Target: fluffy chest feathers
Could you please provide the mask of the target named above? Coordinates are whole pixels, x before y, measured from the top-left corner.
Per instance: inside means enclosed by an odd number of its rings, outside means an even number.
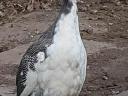
[[[60,54],[62,54],[60,55],[65,54],[63,55],[67,57],[67,53],[69,55],[77,55],[78,51],[82,50],[80,48],[83,46],[82,43],[79,32],[78,19],[78,17],[75,12],[71,12],[70,14],[66,15],[62,14],[59,20],[56,25],[55,31],[55,35],[53,40],[53,44],[48,48],[48,54],[57,54],[58,52],[58,56]],[[73,7],[72,11],[74,9]]]

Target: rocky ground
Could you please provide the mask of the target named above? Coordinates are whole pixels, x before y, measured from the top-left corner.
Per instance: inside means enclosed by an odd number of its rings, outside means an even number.
[[[117,1],[119,0],[101,0],[103,1],[97,0],[86,0],[86,2],[81,2],[79,6],[79,13],[80,29],[82,38],[84,43],[87,50],[88,56],[87,77],[85,83],[81,92],[80,96],[128,96],[128,59],[128,8],[127,1],[123,0]],[[45,31],[54,21],[58,13],[58,10],[49,10],[45,11],[39,10],[35,10],[35,11],[22,14],[22,13],[14,15],[6,19],[1,17],[0,26],[0,96],[15,96],[15,77],[20,60],[25,51],[32,42],[39,37],[40,33]]]

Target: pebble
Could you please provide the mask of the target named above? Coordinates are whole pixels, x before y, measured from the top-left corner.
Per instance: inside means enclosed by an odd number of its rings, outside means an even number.
[[[108,77],[107,76],[103,76],[102,79],[104,80],[108,80]]]
[[[114,24],[112,23],[107,23],[111,26]]]
[[[0,17],[4,17],[5,15],[1,10],[0,13]]]
[[[121,92],[112,90],[112,94],[115,95],[120,93]]]

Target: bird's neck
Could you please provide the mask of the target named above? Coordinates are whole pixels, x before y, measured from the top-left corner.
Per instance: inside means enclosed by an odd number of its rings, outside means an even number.
[[[63,4],[62,9],[60,13],[59,18],[56,23],[55,33],[56,32],[60,32],[58,33],[62,32],[63,34],[63,32],[69,34],[69,32],[77,32],[78,34],[79,30],[78,18],[77,11],[77,5],[75,1],[76,0],[62,0],[64,1]]]
[[[77,11],[77,9],[76,2],[77,4],[76,0],[63,0],[63,6],[62,4],[61,14],[65,14],[65,15],[70,13],[72,8],[75,7],[76,7],[76,10],[73,11]]]

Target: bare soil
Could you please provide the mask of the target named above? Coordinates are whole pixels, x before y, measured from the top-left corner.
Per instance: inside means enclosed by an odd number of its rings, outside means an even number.
[[[79,3],[79,13],[80,29],[82,38],[88,53],[88,58],[87,75],[85,83],[81,92],[80,96],[115,96],[120,93],[124,91],[128,90],[128,8],[127,1],[123,0],[117,1],[119,0],[86,0],[86,1]],[[54,21],[58,14],[58,10],[59,9],[55,10],[37,10],[25,14],[21,13],[13,16],[13,19],[6,19],[6,22],[2,23],[5,19],[1,17],[0,26],[0,96],[14,96],[16,91],[15,88],[15,77],[17,70],[17,68],[23,55],[25,51],[32,42],[39,37],[40,33],[44,32]]]

